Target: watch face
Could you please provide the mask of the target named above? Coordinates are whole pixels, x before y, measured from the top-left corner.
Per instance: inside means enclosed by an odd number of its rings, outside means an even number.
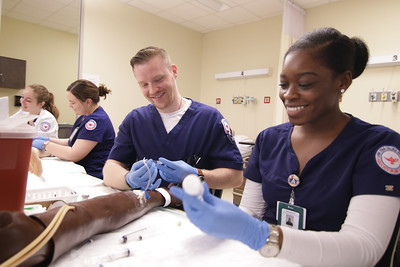
[[[260,254],[265,257],[272,257],[276,256],[279,252],[279,246],[276,244],[266,244],[259,250]]]

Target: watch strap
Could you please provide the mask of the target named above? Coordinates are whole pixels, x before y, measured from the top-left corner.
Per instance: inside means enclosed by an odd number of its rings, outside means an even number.
[[[198,175],[201,181],[204,181],[204,174],[202,170],[202,169],[197,168],[198,172]]]

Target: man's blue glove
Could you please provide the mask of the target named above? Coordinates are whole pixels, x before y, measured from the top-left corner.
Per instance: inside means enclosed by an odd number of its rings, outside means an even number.
[[[32,146],[41,150],[44,150],[44,142],[48,140],[38,139],[40,138],[34,138],[32,142]]]
[[[258,220],[240,209],[232,203],[220,199],[212,195],[209,191],[207,184],[203,182],[204,189],[203,200],[188,194],[181,188],[175,186],[170,188],[170,192],[176,197],[182,200],[184,209],[190,221],[194,224],[201,230],[207,234],[222,238],[238,240],[255,250],[260,249],[266,242],[267,237],[269,237],[269,226],[267,222]]]
[[[129,172],[125,177],[126,181],[131,187],[135,188],[139,188],[142,190],[154,190],[160,186],[162,180],[160,179],[155,180],[157,176],[158,170],[155,165],[157,165],[151,160],[146,160],[147,168],[143,159],[134,163],[131,168]],[[150,181],[149,183],[149,179],[151,179]],[[150,174],[149,172],[150,169]]]
[[[159,160],[162,164],[158,163],[156,166],[160,171],[160,176],[166,181],[170,183],[177,184],[181,184],[184,178],[189,174],[194,174],[198,175],[198,170],[181,160],[177,161],[170,161],[164,158],[160,157]]]

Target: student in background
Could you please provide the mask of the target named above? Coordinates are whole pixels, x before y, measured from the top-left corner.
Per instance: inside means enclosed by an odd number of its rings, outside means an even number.
[[[147,47],[137,52],[130,62],[134,75],[139,85],[143,95],[151,104],[135,109],[127,115],[121,125],[113,148],[104,168],[104,179],[106,185],[123,190],[134,188],[153,190],[160,186],[167,187],[171,184],[180,184],[185,176],[189,174],[201,175],[209,184],[210,188],[217,189],[232,188],[241,185],[243,161],[234,140],[231,128],[226,120],[219,111],[214,108],[190,99],[181,96],[176,81],[178,74],[178,69],[176,65],[172,64],[169,55],[164,49],[156,47]]]
[[[366,45],[360,38],[350,38],[333,28],[322,28],[310,32],[296,42],[286,53],[280,77],[280,97],[286,109],[289,122],[265,129],[258,136],[244,175],[247,179],[240,208],[210,195],[204,189],[203,201],[189,195],[177,187],[171,188],[171,193],[183,200],[183,206],[190,220],[206,233],[220,237],[239,240],[267,257],[283,258],[307,266],[373,266],[381,260],[387,248],[399,216],[400,202],[400,137],[398,133],[384,126],[370,124],[340,110],[339,101],[351,84],[364,70],[368,61],[369,53]],[[288,217],[293,217],[293,227],[283,227]]]
[[[57,120],[59,116],[59,111],[54,102],[54,96],[45,86],[38,84],[33,84],[28,86],[24,89],[23,93],[20,99],[21,105],[21,109],[10,118],[15,118],[22,115],[29,114],[38,116],[32,120],[27,123],[35,127],[39,135],[54,138],[58,138],[58,125]]]
[[[114,143],[115,133],[111,120],[103,108],[99,105],[100,97],[104,97],[112,91],[103,85],[98,86],[87,80],[77,80],[70,85],[67,89],[67,98],[70,106],[78,116],[73,126],[69,139],[65,139],[47,138],[41,137],[34,139],[33,146],[52,155],[64,160],[72,161],[84,167],[87,173],[94,176],[102,179],[102,169],[110,151]]]

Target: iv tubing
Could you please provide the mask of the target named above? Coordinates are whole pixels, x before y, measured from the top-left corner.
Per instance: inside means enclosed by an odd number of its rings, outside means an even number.
[[[16,266],[20,264],[39,250],[51,239],[59,227],[63,220],[66,214],[70,210],[74,210],[75,207],[67,205],[63,205],[58,211],[50,223],[44,231],[34,240],[24,248],[17,253],[6,261],[1,264],[0,267]]]

